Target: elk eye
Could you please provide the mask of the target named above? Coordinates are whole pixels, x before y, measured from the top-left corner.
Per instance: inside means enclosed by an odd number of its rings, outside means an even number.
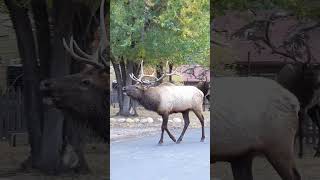
[[[87,86],[91,84],[91,81],[87,79],[83,80],[82,80],[81,84]]]

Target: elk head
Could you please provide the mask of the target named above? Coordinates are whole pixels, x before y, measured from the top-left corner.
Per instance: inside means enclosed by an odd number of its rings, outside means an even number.
[[[79,73],[66,76],[62,78],[52,79],[42,81],[40,87],[48,101],[50,103],[54,104],[57,108],[62,109],[73,110],[74,112],[81,113],[91,110],[99,104],[97,104],[100,100],[100,106],[103,102],[102,100],[106,101],[108,93],[108,86],[109,76],[104,69],[89,68]]]
[[[175,70],[171,73],[166,72],[166,70],[168,67],[168,62],[167,60],[166,67],[166,68],[164,72],[161,76],[160,78],[156,77],[156,71],[155,71],[150,75],[148,75],[144,74],[143,65],[143,61],[141,61],[141,72],[139,77],[137,78],[133,73],[129,74],[129,76],[132,80],[137,82],[136,84],[123,87],[123,89],[122,89],[124,94],[136,99],[142,98],[143,94],[143,92],[151,87],[158,85],[160,81],[166,77],[167,76],[178,75]]]

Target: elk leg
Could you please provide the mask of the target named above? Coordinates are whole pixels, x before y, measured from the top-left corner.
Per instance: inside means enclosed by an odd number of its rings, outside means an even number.
[[[203,100],[203,111],[205,111],[205,103],[206,97],[204,97]]]
[[[162,121],[161,132],[162,130],[161,135],[161,137],[158,144],[162,144],[163,143],[163,139],[164,131],[166,131],[171,139],[175,142],[176,142],[176,140],[174,136],[170,133],[167,127],[168,119],[168,115],[162,115],[163,123]]]
[[[64,126],[65,142],[67,142],[73,147],[74,151],[78,157],[79,161],[77,166],[73,169],[76,171],[85,174],[90,172],[90,170],[88,165],[84,156],[83,150],[84,148],[84,144],[81,133],[79,128],[73,119],[66,114],[65,115]]]
[[[303,138],[304,132],[303,134],[303,129],[302,124],[303,126],[304,115],[306,115],[302,112],[305,110],[300,110],[299,115],[299,157],[302,158],[303,154]]]
[[[161,128],[161,136],[159,141],[158,144],[162,144],[163,142],[164,129],[164,125],[163,125],[165,120],[163,119],[162,125]]]
[[[319,123],[320,119],[319,108],[318,106],[315,112],[315,119],[314,119],[316,126],[317,124],[318,130],[318,141],[317,148],[316,152],[314,156],[316,157],[320,157],[320,121]]]
[[[308,111],[308,114],[311,119],[313,123],[315,123],[318,128],[318,134],[319,132],[318,136],[319,140],[318,141],[317,148],[315,148],[316,152],[314,156],[315,157],[319,157],[320,153],[319,151],[320,149],[320,143],[319,145],[320,141],[319,142],[320,138],[320,135],[319,130],[320,132],[319,118],[319,114],[318,114],[319,112],[317,106],[312,108]]]
[[[239,159],[235,160],[231,162],[232,171],[234,178],[234,180],[253,180],[252,169],[252,158],[250,157],[245,157],[247,158]]]
[[[281,149],[280,151],[276,151],[267,153],[266,156],[268,160],[274,168],[278,173],[283,180],[301,180],[301,177],[299,173],[296,168],[294,161],[294,155],[293,151],[291,152],[283,152]],[[283,153],[278,153],[281,152]]]
[[[84,149],[84,145],[82,144],[80,147],[75,149],[75,151],[79,158],[79,165],[77,169],[75,170],[80,173],[86,174],[91,172],[85,158],[83,150]]]
[[[180,136],[177,141],[177,143],[180,143],[182,140],[186,130],[187,130],[188,127],[190,123],[189,116],[189,111],[186,111],[182,113],[184,121],[184,127],[182,132]]]
[[[200,112],[202,111],[194,111],[194,112],[200,121],[202,128],[202,133],[201,142],[203,142],[205,138],[204,125],[204,117],[202,113]]]
[[[165,129],[169,136],[172,140],[173,142],[177,142],[176,141],[175,137],[171,134],[167,128],[166,126],[166,129]]]
[[[294,139],[294,134],[290,134],[290,139],[283,138],[285,139],[280,139],[277,141],[278,143],[269,144],[266,146],[271,147],[275,147],[273,148],[269,148],[268,151],[265,151],[265,155],[267,159],[278,173],[282,179],[283,180],[301,180],[301,177],[298,171],[297,171],[294,159],[295,158],[294,149],[294,143],[295,137]],[[279,138],[283,132],[282,132],[278,134]]]

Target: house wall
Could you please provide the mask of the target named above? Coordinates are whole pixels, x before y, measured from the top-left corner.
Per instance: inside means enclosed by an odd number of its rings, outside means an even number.
[[[6,73],[7,75],[7,67],[3,65],[0,65],[0,92],[6,88],[7,82]]]
[[[15,31],[13,28],[10,18],[7,14],[0,13],[0,65],[0,91],[7,87],[7,69],[8,65],[18,64],[20,60],[19,59],[19,54],[16,39]]]
[[[19,55],[16,40],[15,32],[12,26],[10,18],[6,14],[2,14],[0,13],[0,58],[1,59],[0,62],[2,64],[9,64],[10,62],[9,63],[10,60],[19,58]]]
[[[237,61],[248,62],[248,52],[250,52],[251,62],[265,62],[267,61],[292,63],[293,61],[290,59],[273,53],[269,48],[265,47],[265,49],[258,51],[256,46],[252,42],[238,39],[239,38],[230,38],[230,35],[249,23],[253,20],[253,18],[260,19],[258,18],[264,19],[269,16],[270,16],[271,12],[267,10],[268,11],[256,11],[257,15],[255,18],[249,11],[242,12],[230,11],[224,15],[215,18],[215,28],[222,30],[228,30],[229,34],[225,34],[219,35],[214,33],[213,36],[219,36],[219,42],[227,44],[231,47],[230,54],[226,55],[226,59],[231,56],[232,61]],[[270,34],[270,38],[273,43],[278,48],[286,38],[288,34],[299,22],[295,17],[290,17],[285,19],[276,21],[271,28]],[[315,59],[312,63],[320,63],[320,29],[318,28],[309,32],[308,35],[311,37],[309,41],[310,50]],[[217,58],[214,52],[212,58]],[[284,51],[284,48],[279,50]]]

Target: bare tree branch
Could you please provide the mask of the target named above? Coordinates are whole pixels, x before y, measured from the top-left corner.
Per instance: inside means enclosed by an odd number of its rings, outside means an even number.
[[[226,44],[213,40],[211,40],[210,43],[215,45],[225,47],[226,47],[230,45]]]
[[[320,27],[320,23],[313,24],[306,27],[301,28],[297,31],[293,33],[289,34],[287,40],[282,43],[279,47],[275,46],[271,40],[270,35],[272,24],[281,19],[292,17],[293,15],[292,13],[282,12],[273,12],[267,19],[261,20],[255,20],[249,23],[233,33],[231,37],[236,37],[241,39],[245,39],[254,42],[259,51],[263,49],[261,44],[258,42],[261,42],[269,48],[270,48],[273,54],[277,54],[290,59],[295,62],[299,62],[297,58],[301,58],[306,57],[307,59],[305,63],[310,63],[312,59],[314,59],[310,49],[310,45],[308,43],[309,36],[306,33]],[[281,51],[284,47],[285,51]]]

